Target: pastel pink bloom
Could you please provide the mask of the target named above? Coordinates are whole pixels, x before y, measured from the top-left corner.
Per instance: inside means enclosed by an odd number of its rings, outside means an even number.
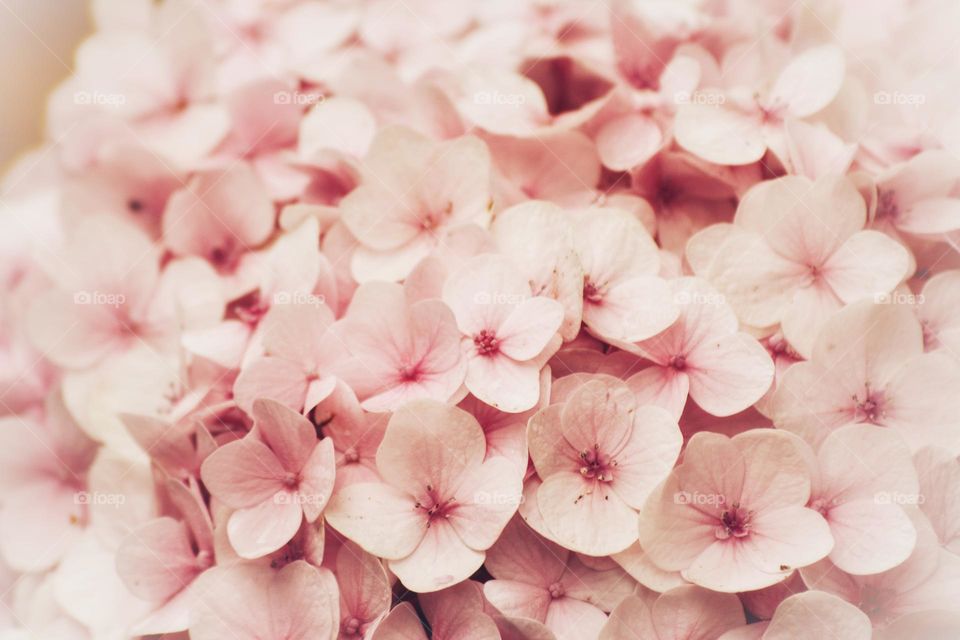
[[[637,514],[654,487],[666,477],[678,456],[683,441],[677,423],[663,408],[638,405],[634,395],[623,382],[604,376],[598,376],[579,386],[563,403],[553,404],[537,413],[529,422],[527,434],[532,460],[543,483],[536,492],[537,506],[552,540],[574,551],[591,555],[605,555],[622,551],[637,539],[635,525]]]
[[[422,595],[418,598],[430,628],[430,637],[439,640],[500,640],[501,636],[494,621],[484,610],[485,602],[480,584],[469,580],[443,590]],[[417,615],[409,603],[400,603],[377,627],[370,640],[427,640],[427,635],[421,624]]]
[[[593,142],[578,131],[557,131],[534,139],[528,139],[505,136],[490,136],[484,137],[492,153],[496,178],[495,187],[506,206],[515,205],[530,200],[544,200],[561,204],[575,200],[584,192],[592,191],[600,180],[601,168]]]
[[[240,162],[223,169],[213,169],[195,173],[186,187],[177,191],[170,197],[163,215],[163,238],[167,247],[177,255],[193,255],[205,258],[221,273],[233,272],[244,253],[264,243],[273,232],[275,220],[274,207],[259,179],[248,164]]]
[[[769,429],[755,429],[730,438],[717,434],[704,432],[694,435],[687,444],[682,462],[648,501],[640,519],[640,544],[654,562],[664,570],[680,570],[684,578],[695,584],[717,591],[732,592],[758,589],[782,581],[796,568],[808,565],[826,556],[833,546],[829,526],[819,513],[806,507],[810,494],[810,476],[802,442],[791,434]]]
[[[813,472],[809,506],[822,514],[830,526],[835,545],[828,558],[842,570],[854,574],[878,574],[899,564],[909,556],[916,542],[916,532],[900,502],[905,501],[913,502],[918,494],[917,477],[908,446],[899,434],[867,425],[850,425],[836,430],[824,439],[817,454],[817,470]]]
[[[91,210],[106,213],[139,226],[153,239],[160,238],[163,213],[170,195],[183,185],[181,177],[159,158],[147,149],[135,144],[108,146],[98,156],[95,164],[69,177],[65,184],[65,215],[72,219],[88,215]]]
[[[913,456],[919,479],[919,496],[923,496],[923,501],[918,500],[920,508],[929,520],[942,546],[956,554],[960,548],[960,502],[957,498],[956,488],[960,479],[960,459],[934,447],[924,447]]]
[[[351,389],[339,381],[334,391],[314,409],[314,418],[325,436],[333,441],[337,468],[335,491],[343,486],[357,482],[371,482],[380,480],[376,465],[376,453],[383,438],[389,416],[387,413],[368,413],[362,410],[358,401]]]
[[[744,624],[745,618],[739,599],[733,594],[717,593],[692,585],[678,587],[661,594],[656,599],[649,603],[637,596],[628,596],[613,610],[599,637],[600,640],[616,640],[633,637],[655,640],[714,640],[727,631]]]
[[[0,552],[6,565],[20,572],[42,571],[53,567],[77,540],[88,521],[88,507],[84,500],[88,471],[96,453],[97,445],[79,430],[63,405],[58,391],[48,396],[43,417],[13,415],[0,418],[0,454],[0,483],[5,497],[0,511]]]
[[[897,566],[883,573],[865,576],[854,576],[843,572],[826,559],[801,570],[804,581],[811,589],[817,589],[836,595],[857,607],[870,618],[876,628],[883,627],[900,617],[922,611],[927,612],[938,610],[957,612],[958,607],[955,595],[960,587],[960,558],[940,546],[935,533],[923,514],[915,510],[910,512],[917,535],[917,543],[908,559]]]
[[[452,313],[440,300],[409,301],[400,285],[380,282],[364,284],[356,291],[345,317],[334,327],[348,354],[336,364],[333,373],[348,384],[360,399],[362,407],[369,411],[394,411],[409,400],[425,398],[446,402],[455,396],[463,383],[466,367],[460,346],[461,336]]]
[[[176,507],[184,509],[184,520],[165,517],[152,520],[135,529],[117,551],[117,573],[133,594],[154,604],[156,609],[137,625],[136,632],[143,634],[163,634],[186,630],[189,625],[190,609],[196,597],[195,580],[213,565],[213,531],[211,522],[198,492],[193,493],[179,483],[169,494]]]
[[[918,154],[904,163],[890,167],[876,178],[876,197],[871,213],[871,219],[877,228],[908,234],[933,235],[952,232],[960,229],[960,200],[957,196],[957,187],[960,182],[960,163],[951,153],[941,150],[930,150]]]
[[[91,216],[73,231],[60,255],[54,288],[38,295],[29,308],[27,330],[32,341],[54,364],[71,369],[87,368],[110,356],[144,344],[163,350],[174,344],[181,329],[213,325],[223,313],[223,301],[213,269],[198,260],[187,259],[170,262],[161,270],[158,253],[149,238],[138,228],[105,216]]]
[[[375,279],[395,281],[404,278],[417,263],[442,241],[446,232],[459,225],[472,224],[488,227],[490,216],[490,157],[486,146],[477,138],[468,136],[445,142],[437,143],[411,130],[400,127],[387,127],[379,132],[362,164],[362,184],[340,202],[343,220],[360,244],[352,258],[352,273],[360,283]]]
[[[303,561],[295,561],[278,570],[257,563],[243,563],[221,566],[207,572],[198,580],[197,601],[192,609],[189,633],[190,638],[198,640],[222,640],[227,637],[242,640],[287,640],[293,638],[312,638],[323,639],[335,637],[337,626],[337,589],[335,579],[327,570],[314,567]]]
[[[758,184],[745,194],[739,205],[733,224],[709,227],[693,237],[687,247],[687,258],[696,273],[706,278],[724,294],[742,322],[753,327],[765,327],[780,323],[785,338],[801,355],[808,356],[819,329],[831,314],[846,304],[888,293],[907,276],[910,268],[909,254],[903,246],[881,233],[865,229],[866,212],[863,200],[850,181],[844,178],[826,178],[813,182],[800,176],[787,176]]]
[[[632,591],[632,583],[616,565],[599,570],[592,568],[567,549],[540,537],[518,517],[513,519],[489,553],[485,566],[494,579],[484,583],[484,595],[497,610],[509,618],[528,618],[544,623],[559,640],[596,639],[606,619],[605,613]]]
[[[164,6],[137,28],[104,29],[89,37],[77,51],[75,75],[60,87],[52,101],[53,121],[61,136],[87,134],[97,149],[118,138],[138,140],[172,166],[183,169],[196,167],[225,137],[231,126],[228,110],[214,100],[214,69],[209,63],[213,58],[212,44],[196,15],[179,14]],[[173,24],[196,36],[175,39],[163,38]],[[104,127],[103,120],[117,120],[108,130],[112,134],[105,136],[97,129]],[[98,100],[97,96],[107,96],[107,100]]]
[[[738,594],[747,612],[754,617],[760,620],[770,620],[781,602],[791,596],[807,590],[799,571],[795,571],[785,580],[776,584],[757,590],[742,592]]]
[[[529,282],[531,295],[552,297],[563,305],[565,315],[559,332],[565,341],[573,340],[580,330],[583,308],[583,276],[581,264],[573,245],[573,227],[566,212],[558,206],[542,201],[528,201],[498,213],[491,230],[500,252],[513,261],[521,275]]]
[[[827,637],[835,637],[854,640],[869,640],[873,637],[870,619],[856,607],[838,597],[822,591],[806,591],[786,598],[780,605],[769,622],[756,623],[731,630],[719,636],[719,640],[817,640]]]
[[[319,518],[333,491],[335,468],[333,445],[329,439],[318,441],[312,423],[298,413],[273,400],[262,399],[253,402],[254,431],[242,439],[220,447],[205,460],[201,469],[202,479],[213,496],[234,510],[226,526],[230,543],[242,558],[257,558],[279,549],[295,535],[303,520],[314,522]]]
[[[665,281],[657,276],[660,264],[657,246],[639,221],[632,215],[622,210],[601,208],[585,209],[573,217],[573,244],[583,270],[583,324],[595,335],[603,339],[630,342],[646,339],[665,329],[675,321],[679,311],[673,303],[669,286]]]
[[[960,359],[960,320],[955,312],[960,300],[960,271],[951,270],[936,274],[925,283],[914,308],[923,329],[924,347],[926,351],[940,351],[956,359]]]
[[[783,127],[786,119],[811,117],[831,103],[840,90],[845,74],[844,52],[838,46],[830,44],[810,48],[791,58],[769,84],[762,79],[756,78],[764,86],[756,87],[738,85],[723,93],[726,99],[722,105],[695,103],[683,105],[678,109],[674,126],[674,134],[680,146],[708,161],[723,165],[744,165],[760,160],[769,147],[780,157],[784,157]],[[732,50],[728,53],[738,63],[744,52]],[[734,82],[742,82],[741,78],[735,77]]]
[[[773,381],[774,365],[765,350],[755,338],[741,331],[736,316],[721,294],[701,278],[683,277],[671,281],[672,299],[680,311],[679,319],[668,328],[654,337],[624,348],[649,360],[651,364],[628,379],[627,383],[637,396],[639,403],[658,405],[678,419],[683,411],[688,395],[707,413],[717,416],[729,416],[748,408],[765,394]]]
[[[563,319],[563,308],[557,301],[545,296],[531,297],[528,285],[509,261],[499,256],[488,254],[474,258],[448,277],[443,289],[443,300],[452,310],[461,334],[461,345],[467,364],[465,383],[467,389],[481,400],[505,412],[517,413],[529,410],[538,403],[540,392],[540,370],[559,345],[557,333]]]
[[[814,346],[810,361],[795,364],[785,373],[773,400],[772,415],[776,426],[796,433],[816,446],[834,429],[852,423],[864,423],[896,429],[914,450],[928,443],[956,452],[960,443],[953,427],[953,401],[943,390],[960,383],[959,372],[956,361],[941,353],[924,353],[921,327],[909,308],[898,304],[873,304],[865,301],[845,308],[825,324]]]
[[[371,553],[387,560],[389,568],[409,589],[420,592],[436,591],[466,579],[483,563],[486,550],[495,542],[506,523],[516,510],[521,495],[521,475],[507,459],[496,457],[484,461],[486,445],[482,430],[474,418],[460,409],[429,400],[416,400],[403,405],[391,418],[377,455],[377,468],[384,481],[355,483],[338,489],[326,511],[327,522],[339,532]]]
[[[389,611],[392,597],[389,579],[380,561],[350,542],[342,545],[336,555],[334,572],[339,589],[339,639],[362,638],[368,637],[369,630]]]
[[[329,308],[320,301],[296,303],[294,298],[290,303],[274,304],[261,322],[263,355],[245,364],[236,379],[233,389],[238,406],[249,413],[256,398],[267,398],[278,401],[295,410],[307,413],[332,392],[337,380],[330,373],[334,363],[343,355],[342,341],[327,331],[335,320]]]

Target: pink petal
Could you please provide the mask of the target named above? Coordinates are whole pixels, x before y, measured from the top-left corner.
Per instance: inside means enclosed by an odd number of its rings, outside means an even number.
[[[287,474],[276,455],[260,441],[248,436],[241,440],[229,443],[218,449],[205,460],[201,468],[201,475],[204,483],[211,493],[232,508],[244,508],[256,505],[270,498],[277,492],[285,488],[283,481]]]
[[[389,561],[390,570],[397,576],[406,588],[422,593],[437,591],[466,579],[482,565],[485,556],[483,552],[471,549],[461,540],[453,526],[441,518],[431,522],[418,546],[407,557]]]
[[[710,414],[721,417],[735,414],[749,407],[765,394],[773,381],[774,365],[765,348],[755,339],[744,333],[739,333],[700,344],[687,355],[687,371],[690,387],[690,395],[697,404]]]
[[[343,487],[334,494],[325,511],[325,519],[333,528],[371,553],[383,558],[399,559],[409,555],[418,545],[427,531],[427,518],[415,506],[415,499],[389,485],[380,483],[358,483]]]
[[[268,399],[260,399],[253,402],[252,412],[254,420],[254,427],[257,433],[270,448],[287,471],[295,473],[300,472],[317,443],[316,434],[313,424],[299,413],[278,402]]]
[[[485,455],[486,445],[482,429],[473,417],[461,409],[432,401],[422,400],[408,403],[399,409],[391,418],[377,455],[377,466],[385,481],[416,496],[422,495],[427,487],[431,487],[442,495],[448,495],[455,491],[465,474],[476,472]]]
[[[761,132],[759,119],[753,113],[746,113],[723,107],[693,104],[687,104],[678,109],[674,125],[674,133],[677,143],[686,150],[708,161],[723,165],[743,165],[750,164],[760,159],[766,151],[766,145]]]
[[[507,317],[497,332],[500,350],[509,357],[519,361],[529,360],[541,353],[556,333],[563,319],[563,310],[561,305],[554,300],[542,296],[538,296],[521,302]]]
[[[615,171],[624,171],[643,164],[648,160],[660,149],[663,137],[659,128],[652,119],[632,112],[609,121],[601,128],[596,137],[597,151],[604,166]]]
[[[256,505],[238,510],[231,514],[227,528],[230,544],[241,558],[251,559],[262,557],[279,549],[293,538],[300,526],[303,518],[303,511],[294,492],[280,491],[270,498]]]
[[[537,502],[545,523],[556,541],[573,550],[590,555],[607,555],[624,550],[637,539],[636,527],[637,513],[604,483],[585,479],[577,472],[561,472],[552,475],[545,480],[537,492]]]

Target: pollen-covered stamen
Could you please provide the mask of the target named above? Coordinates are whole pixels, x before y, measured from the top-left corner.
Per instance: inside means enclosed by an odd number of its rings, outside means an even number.
[[[359,455],[354,447],[350,447],[344,451],[344,458],[346,462],[351,463],[356,463],[359,459]]]
[[[871,391],[869,384],[867,384],[863,393],[852,396],[855,405],[854,412],[854,421],[860,423],[869,423],[877,425],[881,425],[886,414],[884,393],[877,391]]]
[[[594,445],[594,448],[581,451],[579,455],[582,465],[579,470],[582,476],[586,478],[595,479],[601,482],[609,482],[613,480],[613,468],[616,467],[616,462],[607,455],[600,452],[598,445]]]
[[[484,329],[474,336],[473,341],[479,355],[492,355],[498,352],[498,348],[499,342],[494,332],[489,330]]]
[[[601,302],[603,298],[603,286],[593,282],[587,276],[584,280],[583,289],[583,297],[586,302],[594,303],[596,304]]]
[[[721,512],[720,517],[720,524],[715,530],[715,536],[719,539],[727,539],[731,537],[740,538],[749,535],[751,526],[752,512],[740,507],[738,503],[734,503],[731,507]]]
[[[548,591],[552,599],[557,599],[563,597],[565,594],[565,590],[562,584],[558,582],[555,582],[548,586]]]
[[[451,512],[456,506],[456,501],[453,497],[444,499],[432,485],[427,485],[425,493],[417,502],[415,506],[418,510],[425,512],[429,519],[431,521],[441,518],[448,518]]]
[[[283,484],[290,488],[295,488],[298,484],[298,477],[296,473],[292,472],[287,472],[282,479]]]

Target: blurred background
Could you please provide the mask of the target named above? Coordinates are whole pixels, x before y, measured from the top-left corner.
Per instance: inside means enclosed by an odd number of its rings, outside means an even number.
[[[46,97],[51,89],[70,73],[73,63],[73,52],[90,29],[89,0],[0,0],[0,124],[0,171],[5,170],[19,153],[37,144],[42,138]]]

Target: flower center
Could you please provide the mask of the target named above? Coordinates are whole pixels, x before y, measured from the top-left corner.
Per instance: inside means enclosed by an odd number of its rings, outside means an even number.
[[[593,449],[582,450],[579,454],[582,464],[579,470],[582,476],[604,482],[609,482],[613,480],[613,469],[616,465],[616,462],[606,455],[599,452],[599,446],[595,444]]]
[[[349,447],[344,453],[344,457],[347,463],[356,463],[359,459],[359,455],[354,447]]]
[[[669,366],[677,371],[685,371],[687,364],[684,355],[675,355],[670,358],[669,362]]]
[[[595,283],[590,280],[588,276],[584,279],[583,290],[583,297],[585,301],[596,304],[600,303],[603,298],[602,286]]]
[[[750,523],[753,513],[740,507],[738,503],[734,503],[731,508],[721,512],[720,517],[720,525],[716,528],[715,533],[716,538],[723,540],[731,537],[740,538],[749,535],[750,529]]]
[[[456,506],[456,502],[454,498],[443,499],[432,485],[427,485],[425,494],[416,503],[415,508],[426,513],[430,522],[442,518],[448,518],[450,514]]]
[[[484,329],[474,336],[473,341],[479,355],[491,355],[498,352],[498,341],[494,332]]]
[[[881,425],[882,421],[886,414],[884,394],[878,391],[871,391],[868,383],[863,394],[858,394],[853,396],[853,400],[855,405],[854,412],[854,420],[859,423],[868,423],[877,425]]]
[[[557,599],[563,597],[565,593],[564,587],[559,582],[555,582],[548,586],[548,591],[552,599]]]
[[[878,190],[878,196],[875,217],[879,220],[887,220],[894,221],[899,217],[900,213],[899,206],[897,202],[896,194],[893,190]]]

